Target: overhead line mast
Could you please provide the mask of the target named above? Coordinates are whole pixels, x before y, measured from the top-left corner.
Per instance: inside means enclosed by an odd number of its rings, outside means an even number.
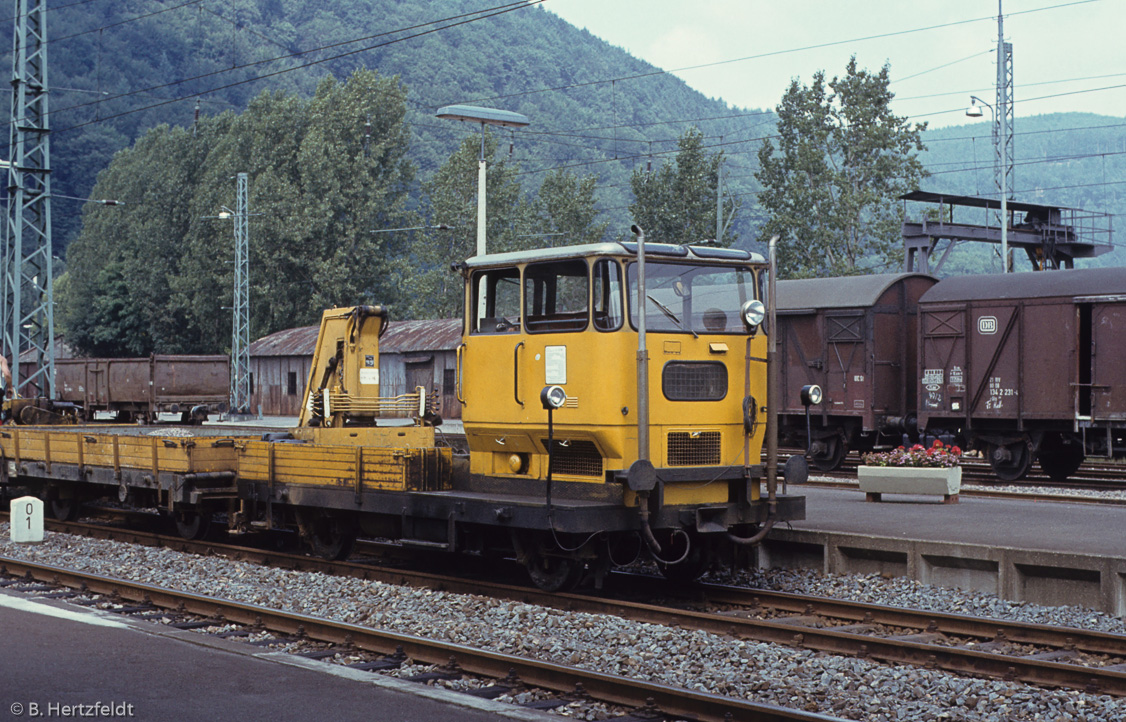
[[[8,205],[0,272],[3,288],[0,294],[3,353],[11,359],[12,388],[27,395],[40,395],[55,399],[54,376],[53,266],[50,200],[51,195],[46,30],[46,0],[17,0],[14,22],[12,92],[8,170]],[[34,368],[25,379],[21,379],[20,354],[31,350]]]
[[[999,225],[1002,231],[1002,273],[1011,272],[1008,250],[1007,233],[1009,223],[1007,201],[1013,198],[1014,178],[1014,149],[1013,70],[1012,44],[1004,41],[1002,0],[998,0],[998,19],[996,100],[993,129],[993,136],[995,151],[995,180],[1002,206]]]
[[[249,353],[249,300],[248,227],[248,173],[239,172],[237,176],[236,212],[234,217],[236,250],[235,259],[232,340],[231,356],[232,360],[231,375],[231,414],[249,414],[251,389]]]

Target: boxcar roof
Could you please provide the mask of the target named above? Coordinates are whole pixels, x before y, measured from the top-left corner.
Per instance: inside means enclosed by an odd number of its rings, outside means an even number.
[[[935,280],[931,275],[919,273],[901,273],[823,278],[799,279],[777,282],[777,307],[779,311],[792,311],[807,309],[867,307],[873,305],[888,288],[911,277],[918,277]]]
[[[927,291],[920,299],[920,303],[935,303],[1032,298],[1076,297],[1126,294],[1126,267],[1077,269],[1000,274],[955,276],[944,279]]]

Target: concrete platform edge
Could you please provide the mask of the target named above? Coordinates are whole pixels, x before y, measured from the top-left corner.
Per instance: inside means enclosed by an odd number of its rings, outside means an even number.
[[[1053,606],[1068,605],[1082,606],[1119,616],[1126,614],[1126,558],[1110,556],[998,547],[970,543],[887,537],[831,531],[775,529],[759,550],[756,563],[759,568],[781,567],[814,569],[824,573],[849,574],[883,574],[906,577],[931,585],[991,593],[1008,600]]]

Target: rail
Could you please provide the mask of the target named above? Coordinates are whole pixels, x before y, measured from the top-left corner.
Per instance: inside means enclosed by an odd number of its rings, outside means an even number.
[[[279,633],[390,655],[400,651],[409,658],[422,663],[450,666],[472,674],[501,679],[514,672],[522,683],[565,694],[579,689],[595,700],[638,708],[657,709],[666,714],[688,716],[701,720],[752,719],[762,722],[831,722],[836,718],[665,685],[417,637],[211,597],[56,567],[0,557],[0,572],[98,594],[110,595],[156,607],[191,613]]]
[[[105,526],[53,523],[55,527],[98,536],[209,554],[226,554],[235,559],[305,571],[315,571],[460,593],[482,594],[573,611],[615,615],[637,621],[693,629],[837,654],[859,656],[890,663],[938,668],[961,674],[1017,680],[1033,685],[1060,686],[1126,697],[1126,636],[1122,635],[837,600],[718,585],[690,586],[693,603],[704,603],[714,611],[691,611],[625,599],[634,596],[647,599],[675,595],[675,589],[659,578],[618,573],[609,576],[610,589],[623,589],[616,599],[579,594],[555,594],[519,586],[347,562],[330,562],[309,557],[206,542],[190,542],[171,537],[125,530],[120,533]],[[1120,662],[1095,667],[1067,661],[1085,655],[1108,655]],[[895,628],[893,634],[881,636],[881,627]],[[1039,648],[1033,651],[1016,648],[1030,645]]]

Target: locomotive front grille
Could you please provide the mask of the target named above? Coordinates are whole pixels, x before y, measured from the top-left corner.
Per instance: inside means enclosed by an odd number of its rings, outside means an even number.
[[[553,473],[592,477],[601,477],[603,473],[603,460],[595,444],[588,440],[572,440],[568,441],[556,440],[554,446],[551,463]],[[543,439],[542,443],[545,449],[548,444],[547,439]]]
[[[668,466],[696,466],[719,465],[721,458],[721,435],[719,431],[696,432],[677,431],[668,433],[667,444],[667,460]]]
[[[728,389],[728,373],[725,365],[717,362],[674,362],[666,363],[662,373],[662,389],[666,398],[672,401],[718,401],[726,397]]]

